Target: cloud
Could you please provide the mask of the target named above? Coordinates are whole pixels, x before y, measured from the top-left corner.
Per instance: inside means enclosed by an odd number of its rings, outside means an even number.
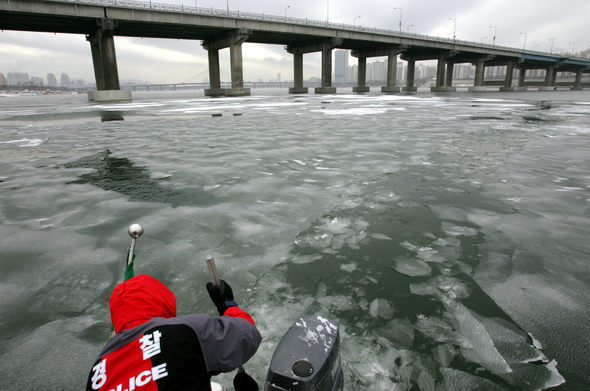
[[[177,50],[150,45],[149,42],[143,42],[144,40],[136,38],[117,37],[115,43],[118,59],[127,60],[131,60],[136,63],[139,62],[149,61],[172,65],[181,64],[186,64],[205,65],[206,63],[202,56],[195,53],[195,50]]]

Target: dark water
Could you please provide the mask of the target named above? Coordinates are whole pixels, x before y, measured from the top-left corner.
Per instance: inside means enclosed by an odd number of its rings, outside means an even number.
[[[203,285],[208,279],[204,258],[213,253],[222,276],[232,284],[238,302],[252,313],[265,338],[258,353],[245,367],[262,383],[275,345],[293,321],[305,314],[320,314],[340,321],[346,390],[535,390],[557,386],[564,391],[590,388],[586,359],[590,346],[588,301],[590,281],[590,93],[576,92],[383,96],[379,95],[287,96],[280,92],[256,91],[252,98],[204,99],[198,92],[137,94],[131,104],[93,105],[82,96],[0,98],[0,280],[2,332],[0,374],[1,389],[81,389],[92,361],[109,334],[107,299],[121,277],[129,223],[140,222],[147,232],[138,242],[136,272],[153,274],[176,292],[179,312],[214,312]],[[231,384],[231,375],[220,380]]]

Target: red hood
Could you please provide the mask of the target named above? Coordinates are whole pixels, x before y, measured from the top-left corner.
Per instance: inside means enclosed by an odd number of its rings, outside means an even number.
[[[111,314],[111,319],[116,333],[128,329],[132,328],[146,322],[155,317],[171,318],[176,316],[176,306],[174,293],[158,280],[148,275],[138,275],[120,284],[114,289],[109,302]]]

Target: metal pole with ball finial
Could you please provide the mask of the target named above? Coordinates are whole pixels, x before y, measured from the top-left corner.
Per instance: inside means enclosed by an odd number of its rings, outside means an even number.
[[[142,225],[135,223],[128,226],[128,232],[131,237],[131,241],[129,245],[126,263],[126,266],[124,274],[124,281],[134,277],[133,261],[135,256],[134,252],[137,239],[142,235],[144,231]]]
[[[129,245],[126,260],[126,266],[124,272],[124,282],[134,277],[133,260],[135,255],[134,253],[136,241],[144,232],[143,227],[139,224],[135,223],[128,226],[128,232],[131,237],[131,241]],[[111,325],[111,338],[115,335],[114,327]]]
[[[128,265],[133,261],[133,257],[136,240],[142,235],[144,231],[142,226],[140,224],[134,223],[135,224],[131,224],[128,228],[128,232],[132,239],[131,240],[129,247],[128,257],[127,261],[127,265]]]

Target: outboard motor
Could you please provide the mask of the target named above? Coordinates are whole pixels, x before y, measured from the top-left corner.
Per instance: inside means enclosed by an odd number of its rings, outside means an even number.
[[[343,375],[340,356],[340,339],[338,323],[331,321],[320,316],[305,316],[294,323],[280,341],[273,355],[265,385],[265,391],[341,391],[343,387]]]

